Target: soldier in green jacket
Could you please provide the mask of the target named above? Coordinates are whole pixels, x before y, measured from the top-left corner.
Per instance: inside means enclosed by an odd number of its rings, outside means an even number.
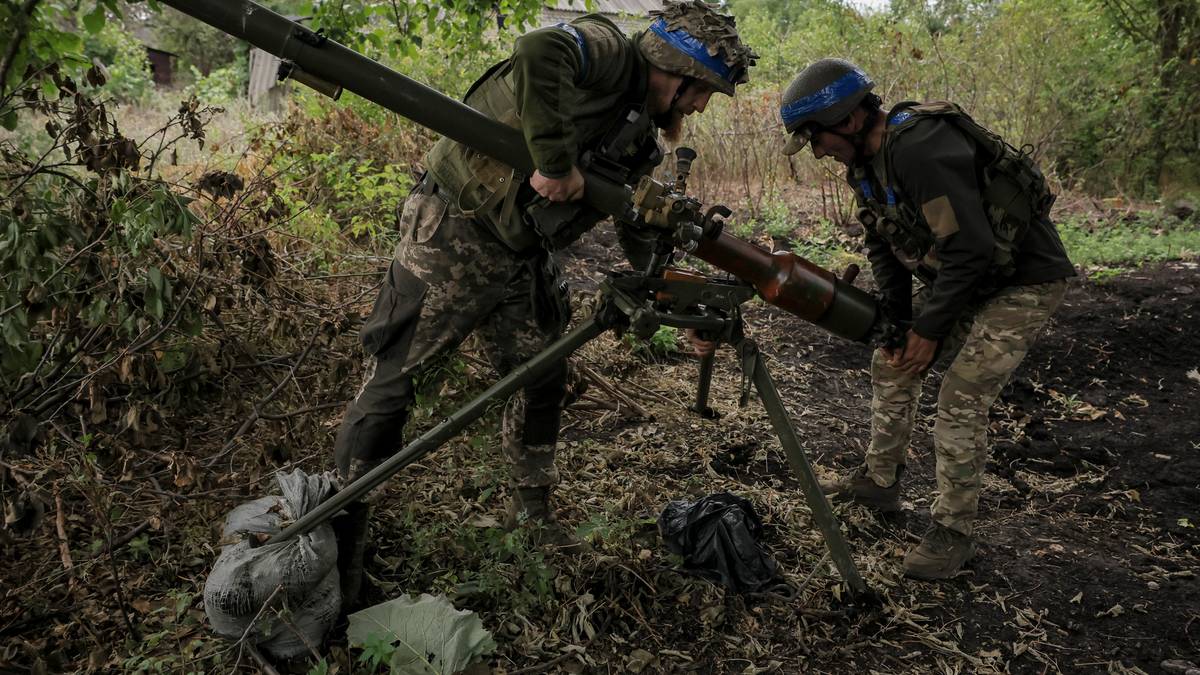
[[[806,67],[782,95],[781,114],[789,137],[784,153],[793,154],[808,144],[817,159],[829,156],[848,167],[847,179],[857,198],[868,256],[888,314],[903,331],[891,345],[874,351],[871,369],[873,389],[871,438],[864,465],[847,477],[824,486],[828,492],[885,510],[898,510],[900,483],[924,374],[935,361],[949,360],[939,391],[934,437],[938,494],[932,506],[932,528],[904,560],[905,573],[916,578],[939,579],[954,575],[974,554],[978,498],[988,451],[988,410],[1064,296],[1066,279],[1076,274],[1048,214],[1053,198],[1042,175],[1024,150],[1016,150],[951,103],[901,103],[884,112],[872,80],[852,62],[825,58]],[[913,277],[921,282],[914,294]]]
[[[569,318],[565,288],[552,256],[606,216],[578,201],[584,190],[581,162],[599,158],[631,184],[654,168],[663,156],[656,137],[677,138],[684,116],[703,111],[714,91],[732,96],[737,84],[744,83],[755,56],[739,39],[733,20],[696,0],[666,4],[646,30],[630,38],[606,17],[595,14],[529,32],[518,39],[511,57],[488,70],[467,92],[465,103],[522,131],[537,171],[521,177],[510,167],[447,138],[437,142],[425,157],[427,174],[403,205],[400,242],[373,311],[360,332],[369,360],[365,382],[346,413],[336,441],[335,458],[342,476],[353,481],[402,447],[402,431],[414,399],[414,380],[424,378],[473,331],[479,334],[502,374],[537,354],[561,335]],[[503,447],[511,466],[509,527],[529,520],[544,543],[576,551],[579,542],[557,525],[548,497],[559,478],[554,461],[561,409],[568,399],[568,368],[565,362],[510,399],[503,414]],[[361,574],[367,507],[361,505],[337,523],[347,604],[353,604]],[[649,261],[651,238],[630,223],[616,222],[619,242],[636,267]]]

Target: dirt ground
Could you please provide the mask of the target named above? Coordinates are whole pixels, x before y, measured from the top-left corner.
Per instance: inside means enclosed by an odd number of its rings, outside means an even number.
[[[904,514],[887,520],[857,506],[836,507],[860,571],[879,598],[877,604],[851,605],[760,405],[737,407],[741,376],[728,348],[719,357],[711,400],[722,417],[709,421],[689,412],[697,361],[682,353],[643,353],[608,335],[587,346],[578,357],[619,394],[594,386],[590,398],[565,412],[559,500],[563,521],[587,534],[595,550],[575,558],[544,553],[498,528],[508,494],[494,411],[476,428],[396,477],[377,506],[370,571],[379,596],[447,592],[460,607],[478,612],[499,645],[481,672],[917,673],[934,672],[1163,672],[1166,659],[1200,662],[1200,550],[1200,342],[1195,336],[1200,263],[1175,261],[1097,282],[1075,278],[1063,305],[992,411],[993,448],[981,508],[979,555],[958,578],[935,584],[903,579],[900,560],[927,527],[935,461],[929,431],[936,393],[935,376],[927,382],[904,488]],[[200,590],[215,555],[220,521],[232,506],[270,490],[270,473],[279,468],[325,469],[341,411],[333,406],[264,423],[247,446],[226,457],[218,451],[246,414],[231,399],[255,400],[247,388],[264,382],[244,373],[221,382],[114,466],[97,443],[82,494],[62,493],[64,518],[49,517],[26,538],[5,540],[0,619],[0,672],[251,672],[258,668],[239,646],[212,637],[204,621]],[[755,300],[747,311],[748,332],[763,349],[806,451],[822,476],[856,465],[868,436],[869,352]],[[748,498],[765,521],[765,543],[796,597],[738,596],[682,572],[657,535],[655,520],[667,502],[725,491]],[[345,399],[356,389],[362,363],[349,337],[296,374],[318,401]],[[426,427],[491,379],[480,354],[469,348],[461,369],[416,417],[412,430]],[[584,295],[615,261],[602,234],[591,234],[567,255],[575,290]],[[9,456],[5,468],[30,482],[66,459]],[[88,488],[129,496],[99,524],[89,513]],[[358,672],[337,634],[321,650],[336,672]],[[62,546],[75,556],[73,573],[63,572]]]
[[[991,419],[992,452],[981,509],[979,552],[967,571],[948,583],[928,584],[897,577],[900,558],[928,527],[935,459],[930,435],[940,366],[926,382],[905,482],[905,514],[887,523],[855,507],[842,510],[852,548],[872,560],[868,569],[887,597],[881,614],[866,611],[829,633],[829,644],[800,635],[801,646],[783,640],[766,651],[778,656],[797,651],[815,658],[792,662],[780,657],[780,668],[840,672],[933,670],[932,656],[953,668],[1030,672],[1109,672],[1127,667],[1160,673],[1163,660],[1200,657],[1200,587],[1196,578],[1200,487],[1200,343],[1188,328],[1197,316],[1200,264],[1173,262],[1146,268],[1099,283],[1074,278],[1066,300],[993,409]],[[845,470],[858,464],[868,433],[869,375],[866,349],[838,340],[782,312],[758,303],[746,316],[753,337],[772,360],[772,368],[810,457],[822,467]],[[785,459],[776,444],[758,437],[769,449],[734,467],[721,462],[721,455],[746,457],[742,438],[718,442],[714,468],[750,489],[772,478],[790,486]],[[714,653],[699,670],[740,671],[742,666]],[[784,610],[779,632],[790,622]]]

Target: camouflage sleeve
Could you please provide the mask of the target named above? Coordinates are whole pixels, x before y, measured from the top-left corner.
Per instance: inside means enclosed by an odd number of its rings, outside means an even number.
[[[975,149],[971,141],[947,122],[939,120],[924,120],[896,139],[891,158],[895,177],[905,196],[922,215],[935,235],[934,250],[940,265],[929,299],[914,322],[913,330],[923,337],[940,340],[950,332],[958,316],[975,294],[979,284],[990,267],[995,245],[991,226],[985,212],[976,176]]]
[[[580,89],[608,92],[625,86],[633,45],[614,25],[584,17],[571,23],[537,29],[518,38],[512,60],[516,103],[526,141],[536,168],[546,177],[562,177],[569,173],[576,160],[579,142],[568,110],[561,109],[567,94]]]
[[[889,244],[871,227],[864,227],[867,256],[871,264],[873,276],[880,291],[886,314],[892,321],[907,322],[912,320],[912,274],[895,256]]]

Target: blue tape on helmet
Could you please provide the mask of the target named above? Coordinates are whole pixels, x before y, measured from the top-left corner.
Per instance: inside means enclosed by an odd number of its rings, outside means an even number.
[[[781,116],[785,126],[790,129],[794,123],[809,115],[826,109],[869,86],[871,82],[865,74],[858,70],[852,70],[821,89],[781,107]]]
[[[725,80],[731,82],[732,68],[721,58],[710,55],[705,44],[682,29],[668,30],[665,19],[660,18],[650,25],[650,30],[673,47],[690,57]]]

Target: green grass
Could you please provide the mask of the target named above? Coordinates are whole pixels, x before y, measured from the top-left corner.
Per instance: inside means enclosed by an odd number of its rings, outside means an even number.
[[[838,273],[852,262],[864,267],[867,261],[860,251],[862,245],[861,238],[849,235],[830,220],[822,218],[815,224],[811,224],[811,219],[793,210],[793,206],[778,198],[767,198],[757,217],[731,220],[727,225],[731,234],[740,238],[756,241],[763,235],[792,242],[791,251],[817,265]]]
[[[1200,258],[1200,220],[1194,217],[1186,221],[1155,211],[1143,211],[1130,218],[1097,221],[1086,214],[1069,214],[1057,226],[1072,263],[1086,270],[1091,280],[1102,281],[1149,263],[1180,259]],[[848,235],[831,222],[824,220],[815,225],[799,227],[801,220],[781,204],[766,204],[759,218],[731,222],[731,232],[736,236],[753,240],[763,234],[790,239],[793,252],[817,265],[838,273],[852,262],[867,267],[867,262],[861,252],[861,239]]]
[[[1200,224],[1193,220],[1185,221],[1151,212],[1141,212],[1135,220],[1095,222],[1079,217],[1069,217],[1057,226],[1072,263],[1089,270],[1091,278],[1101,280],[1148,263],[1177,259],[1188,259],[1200,256]]]

